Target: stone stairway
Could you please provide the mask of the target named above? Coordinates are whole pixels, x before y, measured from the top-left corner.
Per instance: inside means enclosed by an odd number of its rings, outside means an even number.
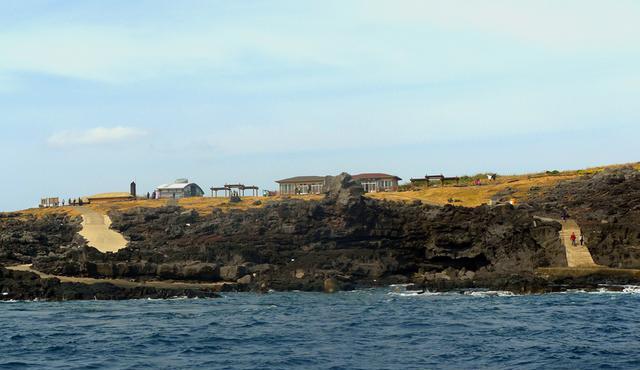
[[[562,225],[562,229],[559,233],[560,238],[565,248],[567,263],[569,268],[599,268],[604,266],[598,265],[594,262],[586,244],[582,245],[579,244],[579,239],[581,234],[581,230],[575,220],[570,219],[565,221],[550,218],[536,217],[537,218],[544,221],[553,221],[558,222]],[[571,238],[571,233],[575,233],[577,239],[576,242],[576,246],[572,245]]]

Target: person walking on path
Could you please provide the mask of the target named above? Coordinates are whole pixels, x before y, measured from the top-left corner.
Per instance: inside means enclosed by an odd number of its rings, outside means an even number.
[[[584,237],[582,233],[580,235],[579,241],[581,246],[585,245],[584,244]]]
[[[572,232],[571,236],[570,237],[571,242],[573,246],[576,246],[576,238],[577,240],[575,233],[576,232]]]

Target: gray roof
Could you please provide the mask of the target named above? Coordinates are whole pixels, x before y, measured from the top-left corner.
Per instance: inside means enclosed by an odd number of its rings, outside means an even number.
[[[370,179],[397,179],[398,181],[402,180],[401,178],[397,176],[384,173],[364,173],[360,174],[352,175],[353,180]]]
[[[276,183],[309,183],[320,182],[324,182],[325,178],[326,177],[320,176],[297,176],[276,181]]]
[[[158,186],[157,190],[178,190],[187,188],[189,186],[194,185],[198,186],[197,184],[189,182],[187,179],[178,179],[173,183],[169,184],[165,184]]]

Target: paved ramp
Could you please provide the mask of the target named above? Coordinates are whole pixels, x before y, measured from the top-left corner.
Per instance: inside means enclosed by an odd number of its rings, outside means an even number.
[[[580,246],[579,241],[581,231],[577,223],[573,220],[568,220],[566,221],[560,221],[563,227],[560,232],[560,236],[566,249],[567,262],[569,267],[599,267],[599,265],[595,264],[586,244]],[[575,246],[573,246],[570,238],[572,233],[575,233],[577,240]]]
[[[589,268],[602,267],[594,262],[586,244],[580,246],[579,241],[581,231],[576,221],[570,219],[566,221],[539,217],[535,217],[545,221],[554,221],[558,222],[562,225],[562,229],[559,233],[560,238],[562,241],[565,248],[568,267],[575,268]],[[577,236],[576,246],[572,245],[570,237],[573,232]]]
[[[102,253],[111,252],[115,252],[126,247],[128,242],[123,235],[111,229],[110,230],[111,220],[107,215],[100,213],[88,207],[81,207],[80,210],[83,220],[82,225],[82,230],[78,233],[81,235],[87,240],[89,245],[97,249]]]

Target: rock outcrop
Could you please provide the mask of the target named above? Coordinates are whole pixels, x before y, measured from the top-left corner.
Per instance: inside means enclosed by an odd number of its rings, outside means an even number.
[[[57,214],[38,217],[16,213],[0,214],[0,263],[11,263],[15,264],[24,263],[29,263],[35,258],[57,253],[62,249],[80,246],[85,244],[84,239],[77,234],[81,227],[81,219],[77,217],[71,217],[65,214]]]
[[[567,281],[540,278],[533,273],[539,267],[566,266],[564,249],[558,237],[559,223],[536,220],[534,216],[558,216],[567,211],[584,229],[589,247],[597,263],[617,267],[637,267],[640,263],[640,177],[635,169],[623,168],[564,182],[549,190],[532,192],[531,200],[516,207],[509,205],[470,208],[381,201],[363,196],[363,189],[346,174],[326,179],[325,199],[314,201],[289,199],[263,204],[261,208],[221,210],[203,214],[173,206],[158,208],[138,208],[110,214],[113,228],[124,234],[130,242],[128,247],[115,253],[100,253],[77,238],[78,220],[61,215],[27,221],[17,216],[1,219],[0,248],[3,260],[13,263],[33,262],[38,270],[55,275],[137,279],[157,279],[234,282],[239,289],[333,291],[397,283],[412,283],[434,289],[454,289],[458,287],[483,287],[530,292],[594,283],[598,279]]]
[[[509,206],[468,208],[450,206],[440,207],[424,205],[419,202],[408,204],[375,200],[363,197],[363,189],[346,174],[327,179],[326,197],[319,201],[288,200],[266,204],[261,208],[245,210],[214,211],[203,215],[176,207],[137,209],[110,215],[115,229],[126,235],[130,242],[128,247],[113,254],[97,254],[88,247],[80,247],[52,256],[43,256],[34,260],[37,269],[53,274],[67,274],[98,277],[134,277],[220,281],[235,281],[244,278],[243,283],[276,289],[323,290],[327,279],[336,280],[341,289],[410,281],[415,276],[425,276],[453,269],[456,279],[485,274],[492,275],[531,272],[537,267],[560,265],[564,262],[564,253],[557,236],[559,224],[534,221],[530,209]]]
[[[219,297],[216,293],[204,290],[190,289],[161,289],[150,287],[139,287],[125,288],[106,283],[94,284],[62,283],[57,278],[43,279],[31,272],[8,270],[0,265],[0,300],[91,300],[95,299],[104,300],[116,300],[129,299],[187,297],[210,298]]]
[[[640,268],[640,172],[630,167],[625,167],[614,169],[610,169],[591,175],[587,175],[575,180],[562,182],[545,193],[531,199],[530,203],[542,212],[559,218],[563,212],[567,212],[569,216],[575,218],[583,230],[588,247],[596,263],[610,267],[633,268]]]

